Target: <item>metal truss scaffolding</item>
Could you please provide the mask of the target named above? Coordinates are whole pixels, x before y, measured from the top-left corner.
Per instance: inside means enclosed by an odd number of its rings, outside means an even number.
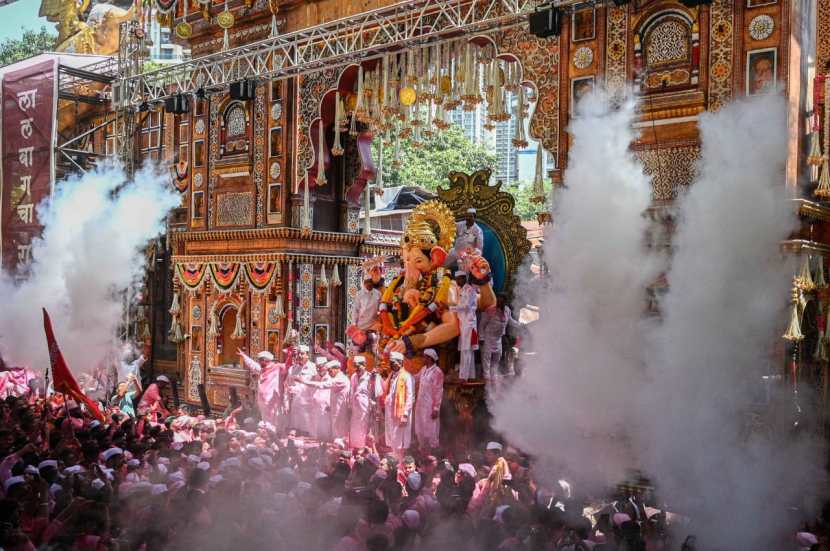
[[[221,89],[233,82],[245,79],[281,79],[329,68],[344,66],[359,60],[379,56],[389,51],[420,46],[469,34],[482,34],[510,28],[526,23],[528,14],[539,4],[540,0],[418,0],[396,4],[256,42],[142,74],[125,75],[122,70],[114,94],[118,109],[130,109],[146,102],[153,103],[177,93],[193,93],[200,89]]]

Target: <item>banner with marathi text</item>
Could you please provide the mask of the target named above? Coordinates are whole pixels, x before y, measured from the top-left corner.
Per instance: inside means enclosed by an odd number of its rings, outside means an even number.
[[[37,217],[36,207],[40,201],[49,196],[53,182],[53,146],[56,112],[56,87],[57,59],[51,59],[5,72],[2,77],[2,153],[2,265],[4,270],[20,274],[30,260],[32,239],[40,235],[42,227]]]

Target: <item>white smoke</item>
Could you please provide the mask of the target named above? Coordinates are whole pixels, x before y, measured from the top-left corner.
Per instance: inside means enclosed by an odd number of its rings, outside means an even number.
[[[650,181],[628,148],[635,137],[632,128],[635,106],[630,100],[615,108],[603,92],[590,94],[579,105],[580,115],[570,126],[573,142],[564,181],[566,188],[555,195],[554,227],[545,235],[545,260],[550,270],[548,287],[540,296],[541,320],[530,327],[536,356],[525,365],[524,372],[504,396],[492,404],[496,428],[521,447],[537,456],[546,469],[553,462],[564,462],[569,477],[601,487],[610,482],[618,482],[632,462],[628,454],[625,429],[630,413],[630,400],[644,371],[641,347],[646,286],[655,276],[654,263],[646,258],[643,245],[647,222],[643,215],[650,202]]]
[[[144,267],[143,245],[164,230],[164,217],[181,199],[169,187],[169,179],[150,167],[140,170],[131,181],[118,166],[107,165],[57,184],[54,197],[38,206],[38,216],[44,226],[42,237],[33,241],[30,277],[18,284],[6,273],[0,274],[0,296],[3,302],[3,314],[0,318],[0,352],[9,363],[43,370],[48,364],[48,352],[45,341],[41,308],[48,309],[61,348],[71,368],[77,372],[91,369],[110,352],[123,310],[121,294],[138,280]]]
[[[820,455],[806,443],[781,434],[769,438],[745,432],[754,388],[760,387],[761,376],[773,370],[781,373],[783,362],[770,369],[770,349],[784,331],[788,319],[786,307],[795,266],[780,255],[779,245],[794,226],[795,215],[784,184],[784,165],[787,152],[787,126],[784,100],[775,95],[734,102],[715,114],[703,114],[699,120],[703,145],[698,178],[682,201],[669,280],[670,290],[661,303],[663,323],[652,332],[648,348],[649,382],[640,389],[641,416],[637,438],[643,465],[668,503],[693,519],[705,549],[781,549],[780,535],[798,528],[784,510],[805,488],[804,482],[814,476]]]

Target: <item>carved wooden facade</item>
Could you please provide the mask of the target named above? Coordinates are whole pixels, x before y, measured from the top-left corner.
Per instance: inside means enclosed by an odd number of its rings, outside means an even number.
[[[358,198],[375,171],[368,148],[373,136],[363,129],[353,138],[343,133],[345,156],[324,158],[327,184],[317,187],[317,126],[323,121],[327,143],[331,146],[334,91],[349,92],[355,86],[356,65],[342,70],[327,69],[291,79],[256,83],[253,100],[232,100],[228,90],[206,90],[187,115],[165,115],[158,110],[140,114],[135,148],[142,158],[164,159],[177,167],[174,178],[183,198],[173,224],[171,268],[183,263],[202,267],[242,270],[231,290],[209,282],[192,292],[176,280],[175,287],[182,297],[179,321],[187,338],[177,346],[176,366],[187,401],[198,402],[198,384],[204,384],[211,402],[224,403],[228,385],[248,386],[248,380],[233,358],[237,347],[254,352],[267,348],[277,353],[288,328],[294,327],[308,344],[326,335],[332,341],[341,339],[359,283],[358,265],[363,255],[396,253],[396,236],[373,235],[368,242],[358,232]],[[520,61],[524,80],[535,86],[537,103],[530,121],[530,138],[541,142],[557,161],[551,177],[559,181],[571,147],[568,126],[575,113],[575,96],[601,83],[616,92],[630,85],[643,96],[638,123],[641,132],[633,148],[653,178],[655,204],[669,202],[694,178],[694,165],[700,153],[697,117],[703,111],[718,109],[731,99],[779,85],[787,92],[801,83],[790,81],[791,0],[714,0],[711,5],[690,9],[677,0],[634,0],[626,5],[587,5],[569,13],[559,37],[540,40],[518,27],[488,37],[500,54]],[[192,9],[193,34],[187,45],[196,57],[222,48],[223,37],[214,17],[227,6],[237,21],[227,34],[231,47],[262,39],[271,32],[272,11],[264,0],[219,0],[199,5],[207,19]],[[276,19],[280,32],[288,32],[394,3],[390,1],[293,0],[279,2]],[[278,264],[279,272],[265,291],[253,288],[243,271],[258,263]],[[312,233],[303,230],[303,176],[309,170]],[[100,149],[112,147],[111,129],[103,129],[95,138]],[[343,285],[330,286],[334,268]],[[828,26],[826,5],[818,27]],[[828,58],[826,40],[818,53]],[[329,285],[321,285],[323,271]]]

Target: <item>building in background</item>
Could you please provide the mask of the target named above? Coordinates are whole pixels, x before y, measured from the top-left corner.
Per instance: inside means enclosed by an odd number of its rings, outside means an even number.
[[[160,25],[156,17],[152,17],[151,20],[149,37],[151,42],[148,59],[153,62],[165,64],[179,63],[190,57],[190,51],[184,49],[181,45],[173,43],[172,38],[172,32],[169,27]]]

